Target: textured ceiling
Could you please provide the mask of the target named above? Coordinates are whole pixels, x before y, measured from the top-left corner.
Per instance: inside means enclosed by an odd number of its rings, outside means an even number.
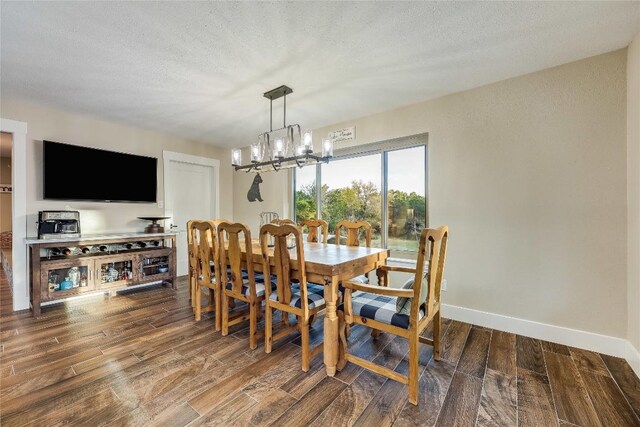
[[[287,102],[288,123],[314,128],[425,100],[625,47],[640,29],[640,2],[276,2],[1,2],[0,7],[0,87],[3,97],[23,98],[128,124],[171,133],[224,146],[246,145],[269,126],[269,105],[262,93],[285,83],[294,89]],[[274,129],[282,122],[281,100],[274,102]]]

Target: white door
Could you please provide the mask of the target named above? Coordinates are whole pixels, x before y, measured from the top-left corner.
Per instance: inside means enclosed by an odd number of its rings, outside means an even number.
[[[217,165],[210,162],[215,159],[201,158],[173,153],[168,155],[166,151],[164,155],[165,203],[165,216],[171,217],[165,221],[165,225],[177,232],[177,275],[188,275],[188,259],[186,226],[188,220],[195,219],[216,219],[218,214],[217,203],[218,184],[217,175]]]

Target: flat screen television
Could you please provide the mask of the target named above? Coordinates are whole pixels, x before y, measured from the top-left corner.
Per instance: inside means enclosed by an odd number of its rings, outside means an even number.
[[[86,147],[45,140],[43,144],[43,159],[44,199],[53,200],[76,200],[110,202],[140,202],[155,203],[157,199],[157,158]]]

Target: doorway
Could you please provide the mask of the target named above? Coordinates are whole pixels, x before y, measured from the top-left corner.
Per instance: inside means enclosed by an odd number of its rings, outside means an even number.
[[[26,123],[8,119],[0,118],[0,131],[11,135],[12,140],[11,149],[11,208],[12,212],[11,223],[12,232],[11,237],[11,280],[13,311],[26,309],[30,308],[29,275],[27,264],[27,250],[23,240],[27,237],[27,219],[26,205],[27,193],[26,189],[27,171],[26,141],[27,127]]]
[[[188,261],[186,223],[192,219],[216,219],[219,215],[219,160],[165,151],[163,153],[164,170],[165,216],[169,217],[165,222],[166,229],[177,232],[177,246],[176,250],[177,264],[177,275],[181,276],[188,274]]]

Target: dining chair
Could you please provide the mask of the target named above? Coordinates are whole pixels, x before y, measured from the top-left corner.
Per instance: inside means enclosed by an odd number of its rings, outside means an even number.
[[[327,243],[328,239],[328,222],[321,219],[310,219],[302,221],[301,226],[305,227],[306,226],[308,230],[307,239],[308,242],[319,242],[319,232],[322,232],[322,243]]]
[[[282,219],[276,218],[271,221],[272,224],[281,225],[289,224],[290,225],[296,225],[296,224],[293,220],[289,219]]]
[[[195,263],[197,259],[194,249],[192,234],[191,229],[192,229],[192,225],[195,220],[188,220],[187,223],[187,240],[188,262],[188,275],[190,288],[189,293],[189,299],[191,303],[193,309],[195,310],[195,304],[194,300],[195,294],[194,292],[196,279],[196,268]]]
[[[345,230],[345,244],[348,246],[360,246],[360,233],[364,234],[365,242],[365,247],[371,247],[371,243],[372,227],[370,223],[365,221],[343,221],[336,223],[336,231],[335,244],[341,244],[342,238],[342,231]],[[362,283],[369,283],[369,272],[351,279],[351,281],[354,281]]]
[[[249,338],[251,350],[257,347],[257,339],[262,337],[263,333],[258,331],[257,326],[258,321],[261,316],[262,302],[267,294],[264,277],[270,277],[254,272],[251,232],[246,225],[239,223],[222,222],[217,229],[219,245],[219,256],[221,272],[227,270],[227,274],[221,274],[222,313],[221,327],[223,336],[227,336],[230,326],[243,322],[248,318],[250,331]],[[239,300],[247,303],[247,309],[236,313],[230,319],[229,312],[229,300]],[[269,280],[269,295],[273,289]],[[244,258],[242,252],[246,253]]]
[[[263,272],[266,278],[275,275],[276,281],[276,289],[266,301],[265,316],[265,352],[270,354],[274,342],[290,333],[296,327],[300,330],[302,345],[302,370],[306,373],[309,369],[310,359],[323,351],[323,343],[319,344],[314,348],[310,350],[309,333],[309,319],[325,307],[324,286],[307,282],[305,270],[304,245],[301,231],[297,226],[289,224],[282,225],[268,224],[261,227],[260,232],[260,242],[263,259]],[[290,314],[296,315],[298,321],[297,325],[289,325],[284,322],[284,328],[273,335],[273,310],[280,310],[284,320]],[[294,249],[296,258],[292,261],[287,242],[289,235],[293,235]],[[268,242],[268,236],[274,237],[273,262],[272,266]],[[292,282],[292,266],[297,266],[297,283]]]
[[[412,270],[414,276],[403,284],[401,288],[377,286],[348,281],[343,282],[344,292],[344,302],[338,307],[339,327],[339,334],[341,342],[338,366],[339,370],[350,362],[404,384],[409,384],[409,402],[417,406],[418,398],[418,343],[424,343],[434,346],[434,359],[439,361],[441,349],[441,323],[440,304],[441,286],[446,256],[448,236],[448,226],[442,226],[435,229],[423,229],[420,238],[418,258],[415,269],[400,268],[391,266],[381,266],[383,272]],[[346,327],[352,324],[360,324],[377,330],[391,333],[409,340],[409,371],[407,377],[390,369],[348,353],[346,334]],[[425,338],[419,335],[433,320],[433,340]],[[428,251],[428,261],[425,267],[425,258]]]
[[[216,227],[222,221],[192,220],[188,222],[188,240],[191,248],[190,258],[191,280],[193,280],[192,303],[195,314],[195,320],[200,322],[202,313],[215,312],[215,331],[220,330],[221,325],[220,312],[220,281],[218,263],[218,242],[216,232]],[[209,300],[207,307],[202,307],[202,291],[205,287],[209,289]]]

